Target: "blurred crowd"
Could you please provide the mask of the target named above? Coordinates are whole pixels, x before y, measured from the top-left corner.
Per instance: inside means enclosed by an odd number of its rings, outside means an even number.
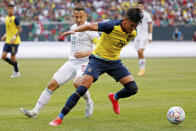
[[[85,6],[88,13],[88,17],[89,21],[103,21],[107,19],[120,19],[124,16],[127,9],[132,6],[136,6],[137,0],[13,0],[1,0],[0,7],[0,23],[5,19],[6,10],[5,9],[8,2],[14,2],[15,6],[15,14],[19,15],[22,22],[28,22],[32,21],[37,20],[41,21],[42,23],[51,22],[68,22],[73,23],[72,14],[72,10],[76,5],[80,4]],[[176,24],[192,24],[196,23],[196,0],[144,0],[145,4],[145,9],[152,14],[155,26],[165,26],[169,25],[172,26]]]

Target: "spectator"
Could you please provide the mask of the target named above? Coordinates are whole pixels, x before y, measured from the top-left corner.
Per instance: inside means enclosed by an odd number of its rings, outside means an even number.
[[[176,30],[174,31],[172,36],[173,38],[173,40],[180,41],[184,40],[183,39],[183,35],[181,31],[180,31],[178,27],[174,29]]]
[[[195,30],[192,37],[192,41],[196,41],[196,32]]]
[[[22,22],[29,22],[37,15],[39,19],[42,23],[54,21],[64,22],[68,22],[73,23],[71,12],[72,8],[79,4],[81,4],[87,7],[87,11],[91,17],[88,18],[95,22],[99,21],[103,21],[106,19],[120,19],[124,16],[126,11],[128,7],[132,6],[135,7],[138,0],[84,0],[50,0],[45,1],[39,0],[15,0],[15,14],[19,15]],[[159,0],[161,1],[153,0],[144,0],[144,4],[146,5],[145,11],[146,10],[151,13],[154,17],[154,26],[163,26],[167,25],[174,26],[178,24],[192,24],[196,23],[196,0],[175,0],[171,1],[167,0]],[[7,0],[2,0],[0,3],[0,19],[3,19],[6,11],[4,7],[6,7],[8,3]],[[0,20],[0,23],[2,23],[2,20]]]

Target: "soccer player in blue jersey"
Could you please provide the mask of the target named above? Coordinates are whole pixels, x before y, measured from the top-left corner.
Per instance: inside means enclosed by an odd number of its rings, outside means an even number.
[[[133,77],[126,67],[122,63],[119,57],[121,49],[129,43],[137,34],[136,29],[137,25],[142,21],[143,15],[139,8],[132,8],[127,11],[126,16],[123,20],[114,20],[107,22],[99,23],[95,23],[88,25],[79,26],[73,30],[62,33],[61,37],[62,36],[66,36],[72,34],[76,32],[81,32],[89,30],[92,31],[99,31],[103,32],[99,41],[91,55],[90,60],[84,73],[79,87],[77,89],[68,99],[65,105],[59,115],[54,120],[49,123],[49,125],[54,126],[60,125],[65,115],[67,115],[72,108],[76,105],[80,98],[80,97],[84,95],[86,91],[90,88],[91,84],[97,80],[100,75],[106,73],[115,79],[116,81],[121,83],[125,87],[116,93],[110,93],[108,96],[113,105],[114,112],[119,115],[120,109],[118,102],[119,99],[129,97],[137,93],[138,89]]]
[[[12,79],[14,77],[20,77],[20,73],[18,68],[18,64],[15,57],[17,53],[19,44],[20,44],[20,35],[19,35],[22,31],[22,29],[20,25],[20,21],[19,18],[14,15],[14,5],[10,4],[9,4],[7,8],[8,15],[5,22],[6,32],[1,38],[2,41],[6,41],[5,42],[3,49],[2,58],[4,60],[14,67],[14,71],[12,75],[11,74]],[[11,54],[11,59],[7,58],[7,54],[10,52]]]

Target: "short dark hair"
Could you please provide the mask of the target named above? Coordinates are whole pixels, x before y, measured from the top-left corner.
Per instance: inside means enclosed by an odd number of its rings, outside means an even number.
[[[138,8],[129,8],[126,14],[126,16],[128,19],[129,20],[134,22],[135,23],[141,23],[142,21],[143,15],[142,11]]]
[[[74,9],[74,11],[82,11],[86,12],[86,11],[85,7],[81,6],[76,6]]]
[[[140,4],[144,5],[144,1],[143,0],[140,0],[136,3],[138,4]]]
[[[14,7],[14,5],[12,4],[8,4],[8,7]]]

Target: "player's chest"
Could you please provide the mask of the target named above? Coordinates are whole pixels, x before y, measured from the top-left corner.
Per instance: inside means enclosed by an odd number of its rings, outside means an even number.
[[[14,19],[15,18],[7,18],[5,23],[7,27],[8,26],[15,26]]]
[[[71,40],[84,40],[88,39],[88,35],[86,33],[82,32],[77,32],[73,35],[71,35]]]
[[[89,39],[87,34],[83,32],[77,32],[73,35],[71,35],[71,43],[74,45],[84,43],[89,43],[90,39]]]

